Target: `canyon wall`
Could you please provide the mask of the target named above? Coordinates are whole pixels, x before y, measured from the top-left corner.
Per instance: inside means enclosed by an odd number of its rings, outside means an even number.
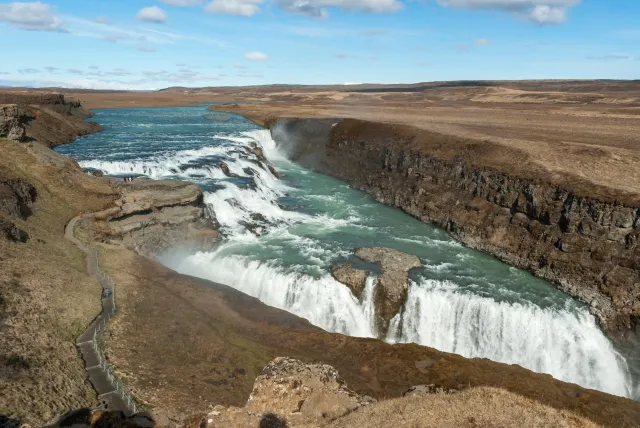
[[[29,93],[6,91],[0,91],[0,138],[18,141],[37,141],[49,147],[72,142],[80,136],[100,131],[104,128],[95,122],[87,122],[83,120],[94,116],[91,112],[83,108],[78,100],[66,98],[62,94],[46,93]]]
[[[273,137],[286,154],[304,165],[343,180],[385,204],[397,207],[420,220],[440,226],[465,244],[493,255],[510,264],[529,271],[556,284],[559,288],[587,303],[605,328],[611,331],[621,331],[637,325],[640,314],[640,202],[629,195],[613,195],[602,189],[553,184],[542,175],[527,177],[529,170],[516,174],[506,173],[494,168],[479,166],[474,162],[473,150],[502,150],[498,147],[458,144],[454,137],[417,131],[410,127],[348,119],[270,119],[264,124],[271,128]],[[448,152],[449,156],[437,156],[432,153]],[[425,145],[437,150],[424,150]],[[520,164],[515,157],[512,164]]]

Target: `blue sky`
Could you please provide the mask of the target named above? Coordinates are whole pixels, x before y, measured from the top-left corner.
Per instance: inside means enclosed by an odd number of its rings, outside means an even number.
[[[628,0],[60,0],[56,1],[0,3],[0,37],[3,41],[3,60],[0,64],[0,85],[57,86],[120,89],[155,89],[173,86],[218,86],[280,83],[303,84],[388,83],[468,79],[513,79],[592,78],[640,79],[640,1]]]

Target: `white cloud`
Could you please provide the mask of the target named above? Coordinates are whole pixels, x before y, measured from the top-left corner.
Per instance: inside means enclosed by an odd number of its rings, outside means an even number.
[[[568,11],[571,7],[579,5],[582,0],[436,0],[441,6],[470,9],[500,10],[508,12],[519,16],[529,21],[539,24],[559,24],[566,21]]]
[[[216,14],[226,14],[250,17],[256,14],[259,10],[263,0],[214,0],[205,6],[205,11]]]
[[[244,58],[248,60],[255,61],[262,61],[267,60],[269,59],[268,55],[258,51],[251,51],[253,52],[248,52],[244,54]]]
[[[203,3],[203,0],[160,0],[162,3],[173,6],[195,6],[199,5]]]
[[[166,12],[157,6],[153,6],[149,7],[146,7],[140,10],[137,15],[136,19],[144,21],[159,23],[163,23],[167,20],[167,16]]]
[[[492,42],[488,39],[478,39],[473,43],[477,46],[486,46],[490,44]]]
[[[372,13],[394,13],[404,8],[404,4],[397,0],[276,0],[276,2],[281,9],[289,13],[308,16],[316,18],[323,19],[328,16],[327,7],[337,7],[346,11],[362,11]]]
[[[6,22],[20,29],[35,31],[56,31],[60,32],[65,31],[64,21],[59,17],[55,13],[51,8],[50,5],[39,2],[13,2],[15,3],[0,4],[0,22]]]

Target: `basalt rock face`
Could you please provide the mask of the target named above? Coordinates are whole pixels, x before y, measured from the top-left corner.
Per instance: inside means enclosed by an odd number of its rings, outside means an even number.
[[[13,220],[18,219],[26,220],[32,213],[33,205],[37,197],[37,189],[30,183],[21,179],[0,179],[0,230],[10,241],[25,243],[29,238],[29,234],[16,226]]]
[[[465,158],[444,160],[402,144],[392,126],[352,120],[334,121],[319,120],[306,132],[310,119],[289,120],[272,123],[272,134],[277,143],[283,145],[302,163],[343,180],[368,193],[382,203],[400,208],[414,217],[441,226],[467,245],[494,255],[508,263],[531,272],[556,284],[559,288],[588,303],[605,328],[614,331],[628,329],[640,318],[640,201],[622,203],[594,199],[542,180],[530,180],[514,177],[493,169],[474,166]],[[448,137],[440,136],[444,145]]]
[[[27,92],[0,91],[0,115],[0,137],[21,141],[37,141],[49,147],[72,142],[78,137],[103,130],[102,126],[94,122],[85,122],[84,119],[91,118],[94,114],[82,108],[80,101],[74,99],[66,98],[61,94],[42,94]]]
[[[18,106],[14,104],[9,104],[5,105],[0,105],[0,138],[5,138],[11,140],[20,141],[24,139],[25,133],[24,124],[18,109]]]

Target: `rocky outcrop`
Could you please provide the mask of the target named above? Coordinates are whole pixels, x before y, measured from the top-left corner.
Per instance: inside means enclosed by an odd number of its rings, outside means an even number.
[[[366,270],[355,268],[349,263],[342,263],[331,266],[331,274],[335,280],[349,287],[354,295],[359,298],[360,298],[365,288],[368,273]]]
[[[4,213],[8,215],[26,220],[32,213],[33,206],[37,198],[37,189],[30,183],[23,179],[6,179],[0,178],[0,212]]]
[[[86,122],[85,120],[94,114],[82,108],[81,104],[78,100],[67,98],[63,94],[10,91],[0,91],[0,136],[21,141],[37,141],[49,147],[72,142],[78,137],[103,130],[102,126],[94,122]],[[5,126],[9,129],[4,131]],[[10,106],[1,106],[5,104]]]
[[[231,178],[235,178],[239,177],[239,175],[232,172],[230,170],[227,163],[225,162],[221,162],[217,165],[226,176]]]
[[[186,247],[199,250],[210,250],[220,239],[213,214],[208,212],[203,200],[202,190],[193,184],[174,180],[161,181],[157,180],[136,179],[119,187],[122,197],[117,202],[118,206],[96,216],[96,220],[88,232],[94,240],[122,245],[142,255],[152,257],[166,250]]]
[[[37,197],[37,190],[32,184],[25,180],[19,179],[0,178],[0,229],[6,238],[14,242],[18,242],[25,243],[29,238],[29,234],[15,225],[14,220],[17,219],[25,220],[33,213],[33,207]]]
[[[401,252],[393,249],[376,247],[377,248],[362,248],[356,250],[355,255],[362,260],[373,263],[379,263],[381,267],[381,274],[376,285],[374,298],[377,317],[379,318],[379,330],[385,336],[390,322],[393,317],[398,314],[402,306],[406,301],[408,289],[408,273],[410,269],[421,267],[422,265],[418,257]]]
[[[256,379],[250,397],[243,408],[217,406],[202,420],[201,427],[219,427],[264,426],[262,421],[270,421],[276,427],[319,426],[348,414],[364,406],[375,404],[376,400],[367,396],[361,396],[348,389],[335,368],[324,364],[306,364],[294,358],[279,357],[270,362]]]
[[[404,253],[400,251],[388,248],[375,247],[356,249],[355,256],[366,262],[378,264],[379,268],[377,272],[371,272],[371,274],[379,274],[375,286],[375,293],[374,298],[377,321],[377,328],[382,338],[386,335],[391,319],[399,313],[407,298],[408,288],[408,274],[411,269],[423,266],[418,257]],[[343,263],[330,267],[334,279],[348,286],[356,297],[361,297],[369,272],[362,269],[355,268],[349,263]]]
[[[8,104],[6,105],[0,105],[0,138],[5,138],[10,140],[21,141],[25,138],[25,130],[20,113],[19,114],[18,106],[14,104]]]
[[[292,156],[308,166],[341,179],[370,194],[382,203],[400,208],[414,217],[440,226],[467,245],[494,255],[510,264],[553,282],[561,289],[589,304],[593,312],[607,329],[614,331],[630,328],[640,317],[640,201],[628,195],[608,193],[602,189],[593,189],[598,199],[584,192],[554,184],[543,176],[527,179],[491,168],[474,166],[473,160],[463,153],[445,160],[422,150],[420,138],[430,138],[428,146],[445,147],[450,136],[413,132],[412,128],[353,120],[337,121],[302,119],[272,123],[272,135]]]

